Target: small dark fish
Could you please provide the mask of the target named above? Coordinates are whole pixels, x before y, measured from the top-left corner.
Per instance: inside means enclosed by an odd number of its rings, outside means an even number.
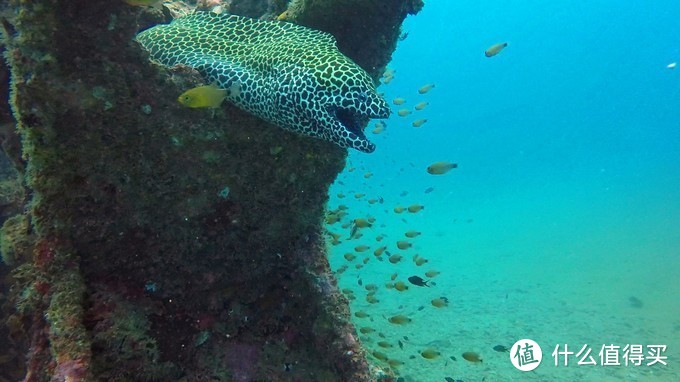
[[[423,280],[421,277],[417,276],[412,276],[408,278],[408,281],[414,285],[424,287],[426,286],[429,287],[427,284],[428,281]]]
[[[509,352],[510,350],[510,349],[502,345],[497,345],[493,347],[493,351],[494,350],[498,352]]]
[[[402,349],[403,351],[404,346],[402,341],[400,340],[398,340],[398,344],[401,350]]]
[[[383,196],[382,198],[381,195],[378,199],[380,204],[383,204],[384,202]]]
[[[642,308],[643,306],[643,302],[638,298],[634,296],[632,296],[628,299],[631,306],[631,307],[636,308]]]
[[[408,336],[403,336],[403,339],[407,341],[409,341],[409,340]]]
[[[454,361],[457,361],[457,358],[454,356],[450,356],[450,359]]]
[[[358,280],[357,282],[360,287],[361,285],[362,287],[363,283],[362,279],[358,279]]]
[[[426,307],[422,306],[421,306],[416,310],[421,311]]]
[[[429,188],[425,189],[424,193],[426,193],[426,194],[431,192],[435,190],[434,189],[433,187],[427,187]]]
[[[455,382],[455,380],[453,378],[449,377],[445,377],[445,381],[448,382]]]

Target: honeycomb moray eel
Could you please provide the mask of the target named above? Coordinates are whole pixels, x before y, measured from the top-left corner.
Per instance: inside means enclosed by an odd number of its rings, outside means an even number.
[[[330,141],[342,147],[349,147],[368,153],[375,151],[375,145],[367,140],[362,130],[369,118],[387,118],[390,113],[389,105],[379,96],[369,75],[360,67],[338,50],[333,35],[286,22],[258,20],[234,15],[220,15],[209,12],[198,12],[188,16],[176,19],[169,24],[158,25],[139,33],[136,38],[150,54],[151,59],[165,66],[187,65],[197,70],[207,82],[229,90],[226,98],[242,109],[287,130]]]

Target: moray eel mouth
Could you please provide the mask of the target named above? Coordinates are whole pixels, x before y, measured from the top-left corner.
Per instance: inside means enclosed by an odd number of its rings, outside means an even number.
[[[388,118],[391,112],[388,104],[376,94],[372,94],[367,97],[360,96],[358,102],[354,102],[350,105],[344,104],[342,107],[336,104],[332,104],[326,107],[326,112],[328,116],[332,120],[331,124],[337,127],[328,131],[334,131],[336,136],[334,141],[344,147],[350,147],[369,154],[375,150],[375,145],[369,141],[363,130],[371,119],[381,119]]]
[[[335,107],[331,107],[330,114],[335,116],[335,119],[348,131],[357,135],[364,140],[367,140],[363,130],[371,118],[387,118],[390,114],[372,115],[362,115],[352,110]]]
[[[365,138],[361,126],[367,122],[367,118],[359,115],[350,110],[339,108],[331,108],[331,114],[334,114],[336,119],[348,130]]]

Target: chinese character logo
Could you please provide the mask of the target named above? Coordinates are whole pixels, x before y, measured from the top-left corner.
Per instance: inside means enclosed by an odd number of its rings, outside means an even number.
[[[538,367],[542,359],[542,352],[540,346],[535,341],[528,339],[522,339],[514,343],[510,350],[510,359],[512,363],[518,370],[525,371],[531,371]]]

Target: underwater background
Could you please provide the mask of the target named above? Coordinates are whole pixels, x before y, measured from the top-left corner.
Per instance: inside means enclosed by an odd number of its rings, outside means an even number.
[[[337,239],[330,246],[332,268],[340,271],[340,286],[351,299],[352,312],[367,316],[353,319],[375,363],[384,364],[388,358],[406,381],[485,380],[680,381],[680,337],[680,117],[680,71],[669,64],[680,60],[680,2],[670,1],[579,1],[575,2],[429,1],[419,16],[407,18],[403,31],[408,34],[398,47],[388,68],[394,77],[379,87],[394,109],[383,133],[373,134],[374,120],[365,132],[378,148],[371,156],[351,150],[348,165],[332,187],[329,210],[346,209],[347,217],[326,227]],[[598,355],[601,345],[666,344],[667,366],[601,366]],[[543,349],[543,363],[533,372],[523,373],[513,368],[507,352],[494,351],[496,344],[508,347],[521,338],[534,339]],[[576,352],[587,343],[599,365],[556,366],[550,354],[558,344]],[[429,175],[425,169],[436,161],[450,161],[459,165],[444,175]],[[430,271],[440,272],[427,288],[413,285],[406,278]],[[352,219],[374,218],[372,225],[351,236]],[[486,58],[483,51],[501,41],[509,45],[496,56]],[[418,213],[395,213],[394,207],[424,205]],[[402,313],[412,321],[402,325],[390,323],[388,318]],[[460,356],[465,352],[476,352],[484,362],[468,362]],[[448,298],[448,306],[432,307],[431,299]],[[408,240],[413,246],[402,251],[395,246],[398,240]],[[430,359],[419,354],[428,348],[441,354]],[[395,265],[386,259],[391,253],[404,255]],[[418,89],[431,82],[436,87],[421,95]],[[394,282],[402,280],[409,289],[395,291]],[[429,261],[419,267],[413,262],[415,254]],[[372,252],[386,245],[385,255],[375,256]],[[422,233],[415,238],[404,237],[409,230]],[[424,110],[414,110],[414,104],[428,102]],[[403,117],[396,112],[406,108],[413,112]],[[406,99],[403,105],[392,105],[394,98]],[[428,120],[419,127],[411,126],[418,119]]]
[[[7,158],[0,156],[0,381],[353,381],[677,381],[680,339],[679,258],[680,67],[680,32],[677,27],[680,5],[675,2],[479,2],[429,1],[421,13],[422,0],[132,0],[105,2],[69,0],[12,1],[0,3],[0,95],[0,143]],[[371,121],[365,132],[378,148],[369,155],[281,129],[225,101],[218,109],[186,108],[180,98],[213,82],[188,67],[162,67],[149,61],[148,49],[133,40],[139,31],[190,13],[196,8],[262,19],[233,18],[245,36],[263,35],[288,21],[334,34],[340,50],[382,83],[378,88],[393,109],[390,119]],[[532,339],[542,346],[543,362],[535,371],[523,373],[511,365],[519,340]],[[645,347],[641,365],[602,366],[599,351],[606,345],[624,353],[627,345]],[[240,39],[226,38],[204,47],[218,65],[233,58],[219,48]],[[301,63],[313,73],[332,56],[305,54]],[[276,42],[272,51],[273,67],[297,55]],[[205,28],[188,21],[187,44],[199,42]],[[363,102],[374,90],[365,88],[339,96]],[[553,349],[565,352],[572,351],[568,366],[553,361]],[[332,109],[350,130],[357,115]],[[226,31],[222,18],[211,16],[210,30]],[[249,53],[261,52],[268,44],[244,44]],[[664,350],[654,363],[653,347]],[[594,365],[577,364],[590,356]]]

